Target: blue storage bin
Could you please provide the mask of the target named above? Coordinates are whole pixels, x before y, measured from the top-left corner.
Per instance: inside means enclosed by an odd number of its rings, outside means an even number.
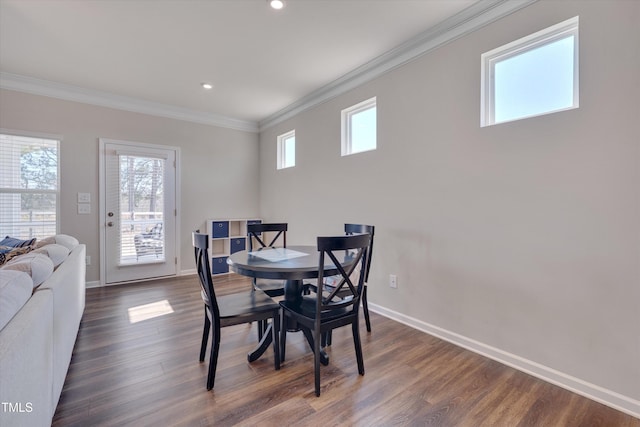
[[[229,257],[224,256],[222,257],[213,257],[212,260],[212,274],[217,274],[228,273],[229,271],[229,267],[227,263],[227,258]]]
[[[234,253],[240,251],[245,250],[246,244],[246,239],[244,238],[232,238],[230,244],[230,253]]]
[[[227,221],[213,221],[212,224],[212,238],[225,238],[229,236],[229,222]]]

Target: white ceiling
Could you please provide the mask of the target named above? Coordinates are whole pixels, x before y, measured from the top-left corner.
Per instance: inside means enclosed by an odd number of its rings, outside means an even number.
[[[264,120],[398,46],[429,31],[473,5],[501,3],[496,1],[452,0],[288,0],[284,9],[278,12],[270,8],[264,0],[0,0],[0,72],[8,73],[121,97],[254,123]],[[204,91],[199,84],[206,81],[215,85],[214,90]]]

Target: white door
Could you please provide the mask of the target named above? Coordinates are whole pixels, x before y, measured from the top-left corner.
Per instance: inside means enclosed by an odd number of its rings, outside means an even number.
[[[101,240],[102,254],[101,283],[109,284],[175,275],[177,270],[176,245],[176,165],[177,149],[170,147],[100,139],[101,160]]]

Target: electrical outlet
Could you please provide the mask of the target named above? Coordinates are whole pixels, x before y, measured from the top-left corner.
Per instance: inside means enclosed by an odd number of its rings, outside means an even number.
[[[86,265],[89,266],[91,265],[91,256],[86,256]]]
[[[78,203],[77,207],[78,209],[78,214],[91,214],[91,205],[87,203]]]
[[[389,277],[389,286],[392,288],[397,288],[397,276],[393,274],[390,274]]]

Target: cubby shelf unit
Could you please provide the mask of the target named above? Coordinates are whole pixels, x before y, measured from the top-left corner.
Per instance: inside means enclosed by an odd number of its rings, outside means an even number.
[[[213,275],[224,274],[228,274],[229,270],[227,262],[229,255],[247,248],[247,224],[261,223],[261,219],[252,218],[250,219],[213,219],[207,220],[207,232],[210,242],[211,271]]]

